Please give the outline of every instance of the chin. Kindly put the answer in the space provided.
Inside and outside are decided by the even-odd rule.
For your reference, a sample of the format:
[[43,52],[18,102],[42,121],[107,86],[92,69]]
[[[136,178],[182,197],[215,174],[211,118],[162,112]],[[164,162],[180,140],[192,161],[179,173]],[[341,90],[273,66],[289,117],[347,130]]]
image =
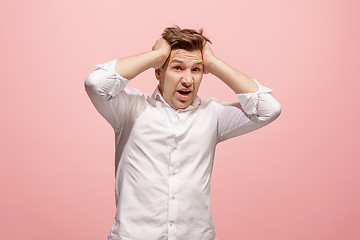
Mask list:
[[177,104],[176,107],[176,109],[184,109],[191,105],[192,104]]

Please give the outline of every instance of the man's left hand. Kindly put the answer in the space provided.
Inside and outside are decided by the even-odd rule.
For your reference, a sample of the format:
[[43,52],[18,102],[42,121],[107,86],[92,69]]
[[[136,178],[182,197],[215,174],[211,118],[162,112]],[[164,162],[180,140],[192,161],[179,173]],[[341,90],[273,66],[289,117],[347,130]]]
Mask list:
[[212,50],[209,42],[206,42],[206,43],[203,48],[202,52],[203,56],[204,70],[204,74],[212,73],[211,72],[211,67],[217,59]]

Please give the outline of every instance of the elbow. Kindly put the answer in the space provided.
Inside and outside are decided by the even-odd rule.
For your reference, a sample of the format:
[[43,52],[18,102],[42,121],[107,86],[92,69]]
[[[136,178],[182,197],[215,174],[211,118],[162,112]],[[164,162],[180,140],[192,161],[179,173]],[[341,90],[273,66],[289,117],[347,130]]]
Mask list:
[[85,78],[84,85],[86,91],[89,92],[94,92],[96,93],[101,89],[105,82],[104,81],[104,72],[101,70],[95,70],[95,71],[91,73]]
[[276,103],[274,103],[270,112],[269,117],[270,122],[274,121],[276,119],[279,117],[282,111],[282,107],[276,100]]
[[279,117],[282,111],[282,107],[280,103],[274,98],[269,94],[266,95],[262,97],[264,98],[262,100],[267,104],[262,105],[258,111],[258,120],[265,123],[270,123]]
[[90,74],[85,78],[84,85],[86,91],[92,90],[96,88],[96,80],[93,76],[93,73]]

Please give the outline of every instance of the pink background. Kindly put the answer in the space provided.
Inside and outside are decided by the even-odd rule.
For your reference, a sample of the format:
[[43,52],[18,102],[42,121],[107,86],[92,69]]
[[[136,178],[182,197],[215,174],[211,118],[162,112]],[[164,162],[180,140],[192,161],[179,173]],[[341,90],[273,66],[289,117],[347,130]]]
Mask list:
[[[192,1],[127,1],[61,0],[55,1],[35,0],[31,1],[4,1],[0,10],[1,104],[1,157],[0,239],[50,239],[54,240],[75,239],[106,239],[115,212],[114,193],[114,139],[112,129],[93,107],[84,90],[83,80],[92,71],[94,65],[117,58],[148,51],[165,27],[177,24],[182,27],[203,28],[212,41],[215,54],[233,66],[274,90],[273,96],[283,105],[282,115],[269,126],[255,132],[224,142],[218,146],[212,180],[212,210],[218,239],[223,240],[355,240],[360,239],[360,200],[359,125],[360,110],[358,99],[360,86],[359,71],[360,40],[358,11],[360,7],[359,0],[296,0]],[[211,96],[230,101],[235,100],[234,94],[221,81],[205,75],[199,95],[204,99]],[[131,86],[152,94],[157,83],[150,69],[131,82]]]

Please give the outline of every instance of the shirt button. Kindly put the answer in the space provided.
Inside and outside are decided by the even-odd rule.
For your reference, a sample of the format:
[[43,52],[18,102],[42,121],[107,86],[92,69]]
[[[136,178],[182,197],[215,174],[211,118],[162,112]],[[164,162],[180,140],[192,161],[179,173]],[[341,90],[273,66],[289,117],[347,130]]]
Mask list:
[[172,195],[172,199],[175,199],[175,195]]
[[172,221],[168,223],[170,224],[168,225],[173,226],[173,222]]
[[175,151],[178,147],[176,144],[174,147]]
[[176,173],[176,171],[174,169],[172,172],[172,175],[175,175]]

